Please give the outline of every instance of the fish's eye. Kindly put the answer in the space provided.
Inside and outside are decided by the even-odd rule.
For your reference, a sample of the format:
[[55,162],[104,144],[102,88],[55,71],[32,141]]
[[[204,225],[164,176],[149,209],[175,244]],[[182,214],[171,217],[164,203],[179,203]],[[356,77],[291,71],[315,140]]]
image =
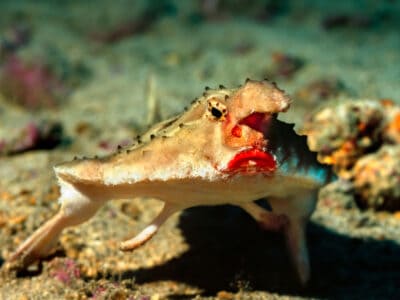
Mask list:
[[211,114],[217,119],[221,118],[223,114],[221,111],[214,107],[212,107],[211,110]]
[[215,120],[221,121],[225,120],[225,118],[227,114],[227,110],[226,105],[219,100],[220,99],[213,98],[208,101],[207,113],[209,118]]

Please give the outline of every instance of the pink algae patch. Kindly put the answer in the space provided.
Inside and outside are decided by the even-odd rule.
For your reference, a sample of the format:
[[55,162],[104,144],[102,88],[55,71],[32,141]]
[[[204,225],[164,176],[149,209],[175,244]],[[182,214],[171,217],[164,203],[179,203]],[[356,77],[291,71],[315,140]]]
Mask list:
[[0,90],[7,98],[15,103],[28,109],[37,109],[43,107],[55,107],[57,98],[63,89],[63,86],[61,82],[46,65],[39,63],[34,63],[30,64],[23,62],[18,56],[10,56],[3,65],[0,76]]

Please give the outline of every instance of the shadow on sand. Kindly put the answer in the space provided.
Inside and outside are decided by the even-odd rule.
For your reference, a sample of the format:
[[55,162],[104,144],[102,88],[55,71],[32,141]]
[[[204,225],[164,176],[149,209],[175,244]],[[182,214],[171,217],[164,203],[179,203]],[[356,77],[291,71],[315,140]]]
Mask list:
[[174,280],[196,286],[202,289],[205,295],[214,295],[220,290],[235,291],[239,289],[267,291],[292,295],[338,299],[400,299],[400,246],[394,242],[388,241],[365,240],[343,236],[318,225],[311,223],[308,229],[308,239],[311,261],[312,277],[307,288],[301,288],[298,284],[285,250],[284,240],[281,235],[262,231],[252,219],[239,209],[228,206],[220,207],[205,207],[189,209],[180,217],[180,227],[190,247],[189,251],[163,265],[125,273],[122,277],[135,277],[137,284],[162,280]]

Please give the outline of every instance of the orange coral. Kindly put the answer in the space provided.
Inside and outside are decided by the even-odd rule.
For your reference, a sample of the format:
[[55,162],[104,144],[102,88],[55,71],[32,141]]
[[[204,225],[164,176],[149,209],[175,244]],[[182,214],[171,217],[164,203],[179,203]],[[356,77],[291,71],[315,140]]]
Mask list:
[[339,177],[349,180],[353,185],[355,195],[360,206],[369,208],[394,210],[400,208],[400,107],[396,105],[394,101],[389,99],[384,99],[380,101],[356,101],[341,103],[335,106],[328,106],[315,113],[304,125],[303,133],[307,134],[310,149],[318,152],[318,159],[323,163],[332,165],[334,170]]

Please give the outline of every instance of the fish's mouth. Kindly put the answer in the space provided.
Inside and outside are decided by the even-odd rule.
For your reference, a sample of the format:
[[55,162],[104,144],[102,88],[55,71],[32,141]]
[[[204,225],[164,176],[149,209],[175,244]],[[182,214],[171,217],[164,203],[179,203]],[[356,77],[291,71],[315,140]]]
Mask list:
[[254,112],[249,115],[241,119],[232,129],[232,134],[234,137],[236,133],[235,131],[241,130],[241,126],[246,126],[254,130],[254,141],[249,144],[245,149],[235,154],[233,158],[227,163],[227,171],[230,173],[254,174],[259,173],[271,173],[275,171],[277,167],[277,164],[274,155],[268,152],[265,146],[266,142],[264,138],[264,134],[268,129],[272,116],[271,114],[258,112]]
[[269,114],[258,112],[254,112],[249,115],[245,117],[238,122],[239,125],[244,125],[249,127],[259,132],[264,133],[264,132],[267,128],[268,124],[270,123],[271,115]]

